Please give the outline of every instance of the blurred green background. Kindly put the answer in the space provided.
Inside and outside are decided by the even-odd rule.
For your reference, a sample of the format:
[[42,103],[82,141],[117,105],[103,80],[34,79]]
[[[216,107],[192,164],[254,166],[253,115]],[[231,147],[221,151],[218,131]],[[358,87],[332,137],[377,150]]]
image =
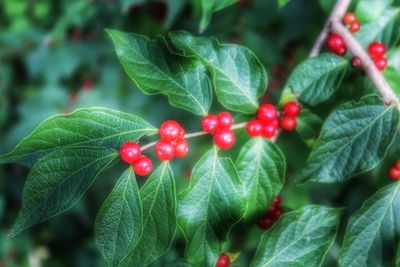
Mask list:
[[[67,113],[77,108],[101,106],[120,110],[138,115],[156,126],[166,119],[176,119],[184,125],[188,132],[199,130],[200,117],[193,119],[193,115],[171,107],[164,96],[147,96],[139,91],[124,72],[116,57],[114,49],[104,30],[110,28],[139,33],[153,37],[175,29],[186,30],[198,35],[200,11],[193,1],[183,0],[149,1],[133,0],[1,0],[0,5],[0,153],[7,152],[32,131],[41,121],[54,114]],[[103,262],[95,246],[93,236],[93,224],[98,210],[120,174],[119,167],[111,169],[101,176],[77,205],[69,211],[22,233],[14,240],[6,240],[3,236],[15,220],[21,201],[23,186],[28,170],[18,165],[0,166],[0,267],[11,266],[104,266]],[[217,37],[221,42],[238,43],[249,47],[260,59],[268,71],[269,85],[264,101],[276,102],[287,77],[296,64],[307,58],[310,49],[323,24],[333,0],[291,0],[284,8],[279,8],[278,0],[243,0],[228,8],[214,14],[210,26],[203,34]],[[386,177],[386,170],[400,151],[390,151],[389,160],[374,171],[340,185],[311,185],[300,187],[293,186],[293,177],[302,166],[309,152],[310,143],[301,141],[297,134],[284,134],[278,143],[288,159],[288,181],[282,195],[285,210],[294,209],[308,203],[320,203],[328,206],[347,207],[346,216],[341,227],[343,232],[347,216],[383,184],[390,182]],[[312,110],[322,118],[326,117],[336,104],[356,97],[364,90],[362,86],[358,86],[358,93],[353,86],[364,84],[362,75],[350,74],[338,94],[331,100]],[[179,187],[186,186],[192,165],[210,145],[210,141],[206,137],[191,141],[191,152],[187,159],[172,162]],[[249,257],[254,253],[261,231],[255,226],[248,229],[239,229],[232,241],[231,250],[242,250],[242,255],[236,265],[247,266]],[[183,255],[184,242],[177,234],[177,240],[170,252],[154,266],[160,266]],[[335,266],[340,242],[340,236],[328,257],[327,265]],[[231,155],[235,155],[241,143],[249,138],[242,131],[237,144]],[[222,109],[214,103],[214,111]]]

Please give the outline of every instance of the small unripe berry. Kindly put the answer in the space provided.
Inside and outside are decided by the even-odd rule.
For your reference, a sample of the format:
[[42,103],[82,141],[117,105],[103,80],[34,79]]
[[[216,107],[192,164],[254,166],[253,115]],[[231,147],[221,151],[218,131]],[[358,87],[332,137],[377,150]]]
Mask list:
[[270,104],[262,104],[258,109],[257,113],[258,119],[259,119],[264,122],[268,122],[278,118],[279,114],[278,110],[277,109],[274,105]]
[[233,119],[230,113],[226,112],[222,112],[220,113],[219,113],[217,117],[218,117],[219,127],[221,129],[230,129],[233,123]]
[[381,71],[385,69],[387,65],[387,60],[383,57],[379,58],[374,59],[374,63],[377,68],[377,69]]
[[214,136],[214,142],[219,148],[223,149],[227,149],[231,148],[234,144],[236,139],[235,136],[234,132],[230,130],[220,130],[222,131],[218,131]]
[[150,173],[152,169],[152,161],[147,157],[143,155],[133,163],[133,168],[135,173],[140,176],[144,176]]
[[386,48],[384,44],[379,42],[373,42],[369,44],[368,48],[368,52],[371,58],[374,59],[382,58],[385,54],[386,52]]
[[287,102],[284,106],[283,112],[285,116],[291,117],[295,117],[299,115],[301,111],[301,108],[298,103],[294,101],[289,101],[291,102]]
[[212,133],[213,133],[218,129],[219,125],[219,121],[217,116],[215,115],[211,115],[211,114],[203,117],[201,123],[202,128],[205,132]]
[[277,132],[277,128],[274,124],[273,122],[267,122],[266,124],[265,122],[263,129],[262,136],[266,138],[271,138],[275,136]]
[[360,68],[362,64],[361,59],[359,57],[355,56],[353,58],[352,56],[351,63],[352,67],[356,69]]
[[171,160],[174,156],[175,151],[174,149],[174,145],[170,142],[162,140],[158,141],[155,147],[155,153],[158,159],[159,158],[161,160]]
[[297,122],[295,118],[291,117],[286,117],[286,116],[282,118],[280,122],[281,128],[287,131],[291,131],[295,129],[297,125]]
[[228,267],[230,263],[230,259],[229,256],[224,253],[222,253],[219,257],[216,264],[216,267]]
[[353,23],[350,27],[350,32],[354,33],[359,31],[359,30],[361,27],[360,23],[357,21]]
[[161,124],[159,132],[161,139],[163,139],[167,141],[176,141],[180,139],[182,134],[181,129],[182,128],[179,123],[173,120],[167,120]]
[[184,157],[188,154],[189,148],[187,141],[183,139],[181,139],[175,143],[175,148],[174,146],[175,153],[174,155],[179,158],[183,158]]
[[253,119],[249,121],[246,126],[246,129],[249,135],[253,137],[255,136],[259,136],[262,134],[263,130],[263,124],[260,120],[254,119]]
[[391,178],[395,180],[400,179],[400,169],[394,168],[396,167],[391,167],[389,170],[389,174]]
[[121,159],[125,162],[130,164],[137,160],[140,156],[141,154],[141,150],[140,146],[136,143],[132,142],[126,142],[120,147],[120,151],[119,151]]
[[348,12],[344,15],[343,19],[343,23],[347,25],[351,25],[356,22],[358,21],[356,16],[352,13],[350,12]]

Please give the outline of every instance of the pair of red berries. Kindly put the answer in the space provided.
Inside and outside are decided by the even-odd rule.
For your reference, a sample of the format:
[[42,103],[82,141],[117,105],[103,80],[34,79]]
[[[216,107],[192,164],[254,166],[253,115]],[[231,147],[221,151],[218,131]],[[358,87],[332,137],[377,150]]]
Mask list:
[[390,168],[389,173],[390,177],[394,180],[396,180],[400,179],[400,160],[398,160],[395,165]]
[[387,61],[385,57],[386,49],[385,45],[383,43],[374,41],[376,42],[374,42],[370,43],[368,47],[368,53],[373,60],[375,65],[376,66],[378,70],[382,71],[383,70],[387,67]]
[[152,169],[152,163],[151,159],[144,155],[141,155],[141,149],[138,143],[130,142],[126,142],[121,146],[120,151],[120,156],[123,161],[127,163],[132,164],[134,171],[137,175],[144,176],[150,173]]
[[266,230],[272,227],[275,222],[279,219],[283,211],[284,210],[280,207],[281,201],[281,200],[280,196],[277,196],[274,200],[270,207],[267,209],[267,213],[262,216],[258,221],[258,225],[261,229],[265,229]]
[[222,112],[217,115],[210,114],[203,117],[201,124],[203,131],[213,134],[214,143],[221,149],[227,149],[231,148],[234,144],[236,139],[234,132],[230,129],[233,124],[233,119],[230,113],[226,112]]
[[224,253],[221,253],[219,257],[216,264],[216,267],[228,267],[230,263],[230,259],[228,255]]
[[343,18],[343,23],[348,27],[350,31],[354,33],[358,31],[359,30],[361,26],[357,18],[353,13],[349,12],[345,14]]
[[185,130],[181,127],[179,123],[173,120],[167,120],[161,124],[160,128],[159,133],[161,139],[156,144],[155,149],[155,153],[157,157],[161,160],[172,160],[175,156],[180,158],[185,157],[188,153],[189,148],[187,142],[184,138],[185,134]]
[[329,34],[326,40],[326,44],[328,49],[332,52],[340,56],[344,56],[345,55],[347,51],[345,43],[342,37],[339,35],[335,33],[330,33],[332,34]]
[[248,122],[246,126],[246,129],[249,135],[253,137],[256,136],[262,136],[266,138],[271,138],[275,136],[279,128],[289,131],[295,130],[297,123],[296,117],[300,114],[301,108],[299,104],[294,101],[290,101],[285,104],[283,111],[284,116],[279,120],[279,111],[274,105],[270,104],[264,104],[260,106],[257,112],[257,119],[253,119]]

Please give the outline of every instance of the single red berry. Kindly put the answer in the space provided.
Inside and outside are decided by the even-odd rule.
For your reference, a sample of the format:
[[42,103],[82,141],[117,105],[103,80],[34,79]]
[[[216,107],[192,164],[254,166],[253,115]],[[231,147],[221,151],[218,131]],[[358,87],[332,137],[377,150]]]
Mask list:
[[277,206],[273,205],[271,205],[267,210],[267,214],[272,215],[274,214],[277,208]]
[[273,119],[275,120],[271,121],[272,125],[274,125],[277,130],[280,126],[279,119],[277,118],[278,119]]
[[262,229],[266,229],[264,230],[271,228],[274,223],[273,219],[269,216],[267,215],[265,215],[261,217],[258,221],[258,226]]
[[211,114],[203,117],[201,123],[202,128],[205,132],[212,133],[213,133],[218,129],[219,125],[219,121],[217,116],[215,115],[211,115]]
[[137,175],[144,176],[150,173],[152,169],[152,163],[151,159],[143,155],[133,163],[133,167],[134,171]]
[[347,52],[347,51],[346,47],[343,47],[341,48],[337,51],[335,53],[340,56],[344,56]]
[[344,15],[343,19],[343,23],[347,25],[351,25],[356,22],[358,22],[357,18],[353,13],[349,12],[348,12]]
[[184,129],[181,127],[179,131],[178,138],[177,140],[179,141],[179,140],[183,139],[186,133]]
[[274,105],[270,104],[262,104],[258,109],[257,113],[258,119],[259,119],[264,122],[272,121],[273,120],[279,117],[279,113],[277,109]]
[[159,132],[161,139],[163,139],[167,141],[175,141],[179,140],[182,133],[181,132],[181,128],[182,128],[179,123],[173,120],[167,120],[161,124]]
[[234,144],[236,139],[233,131],[224,129],[226,130],[224,130],[218,131],[214,136],[214,142],[219,148],[223,149],[227,149],[231,148]]
[[354,32],[352,33],[358,32],[361,27],[361,24],[357,21],[353,23],[350,27],[350,32]]
[[263,124],[260,120],[254,119],[253,119],[249,121],[246,126],[246,129],[249,135],[253,137],[255,136],[259,136],[262,134],[263,130]]
[[219,127],[221,129],[230,129],[233,123],[233,119],[230,113],[226,112],[222,112],[220,113],[219,113],[217,117],[218,117]]
[[296,118],[286,116],[282,118],[280,122],[281,128],[287,131],[291,131],[295,129],[297,125],[297,123]]
[[228,267],[230,263],[230,259],[229,256],[224,253],[222,253],[219,257],[216,264],[216,267]]
[[385,69],[387,65],[387,60],[383,57],[379,58],[374,59],[374,63],[377,68],[377,69],[381,71]]
[[273,205],[278,206],[281,204],[281,198],[282,197],[279,196],[275,197],[275,198],[273,202]]
[[282,209],[278,208],[277,208],[273,214],[273,219],[276,221],[279,219],[282,213]]
[[158,159],[159,158],[161,160],[171,160],[174,156],[175,151],[174,149],[174,145],[170,142],[162,140],[158,141],[155,147],[155,153]]
[[273,122],[267,122],[266,124],[265,122],[263,129],[262,136],[266,138],[271,138],[275,136],[277,131],[277,127],[275,126]]
[[121,159],[125,162],[130,164],[137,160],[140,156],[141,154],[141,150],[140,146],[136,143],[132,142],[126,142],[120,147],[120,151],[119,151]]
[[362,64],[361,59],[359,57],[355,56],[353,58],[352,56],[351,63],[352,67],[356,69],[360,68]]
[[391,167],[389,171],[389,174],[391,178],[395,180],[400,179],[400,170],[394,167]]
[[184,157],[188,154],[189,148],[187,141],[185,139],[181,139],[175,143],[174,152],[175,150],[174,155],[179,158],[183,158]]
[[326,44],[329,50],[337,54],[343,55],[343,48],[345,51],[345,43],[343,39],[340,35],[333,33],[329,35],[326,40]]
[[385,55],[386,51],[386,48],[384,44],[379,42],[375,42],[377,41],[370,43],[368,47],[368,52],[372,59],[376,59],[381,58]]
[[300,114],[301,110],[301,108],[299,104],[297,102],[293,101],[288,101],[284,106],[283,112],[285,116],[292,117],[296,117]]
[[400,170],[400,160],[398,160],[395,165],[396,168]]

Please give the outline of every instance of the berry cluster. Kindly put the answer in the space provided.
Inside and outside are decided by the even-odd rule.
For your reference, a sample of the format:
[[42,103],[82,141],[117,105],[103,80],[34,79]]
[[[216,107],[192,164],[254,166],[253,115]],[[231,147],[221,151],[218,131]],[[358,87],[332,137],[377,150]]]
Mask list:
[[210,133],[214,135],[214,142],[219,148],[223,149],[227,149],[231,148],[234,144],[236,139],[234,133],[231,129],[233,123],[233,119],[230,113],[226,112],[222,112],[217,115],[210,114],[203,117],[201,124],[203,131]]
[[349,12],[345,14],[343,18],[343,23],[348,27],[350,31],[354,33],[358,31],[359,30],[361,26],[356,16],[352,13]]
[[138,143],[130,142],[126,142],[121,146],[120,151],[120,156],[123,161],[127,163],[132,164],[134,171],[137,175],[144,176],[150,173],[152,169],[152,163],[151,159],[144,155],[141,155],[141,149]]
[[390,168],[389,173],[390,177],[394,180],[396,180],[400,179],[400,160],[398,160],[395,165]]
[[385,45],[383,43],[377,42],[376,41],[371,43],[370,43],[368,47],[368,53],[374,62],[374,63],[377,68],[377,69],[381,71],[385,69],[387,65],[387,61],[385,57],[386,49]]
[[277,196],[274,200],[272,204],[267,210],[266,214],[263,215],[258,221],[258,225],[261,229],[265,229],[266,230],[272,227],[275,222],[279,219],[283,211],[284,210],[280,207],[281,201],[281,200],[280,196]]
[[230,263],[230,259],[228,255],[224,253],[221,253],[219,257],[216,264],[216,267],[228,267]]
[[156,144],[155,149],[155,153],[157,157],[161,160],[172,160],[175,156],[180,158],[185,157],[188,153],[188,149],[189,149],[187,141],[184,138],[185,134],[185,130],[181,127],[179,123],[173,120],[167,120],[161,124],[160,128],[159,133],[161,139]]
[[295,130],[297,123],[296,117],[300,114],[301,108],[299,104],[294,101],[289,101],[284,106],[283,113],[283,117],[279,119],[279,111],[274,105],[270,104],[264,104],[260,106],[257,112],[257,118],[249,121],[246,126],[246,129],[249,135],[253,137],[256,136],[262,136],[266,138],[271,138],[275,136],[279,128],[289,131]]

